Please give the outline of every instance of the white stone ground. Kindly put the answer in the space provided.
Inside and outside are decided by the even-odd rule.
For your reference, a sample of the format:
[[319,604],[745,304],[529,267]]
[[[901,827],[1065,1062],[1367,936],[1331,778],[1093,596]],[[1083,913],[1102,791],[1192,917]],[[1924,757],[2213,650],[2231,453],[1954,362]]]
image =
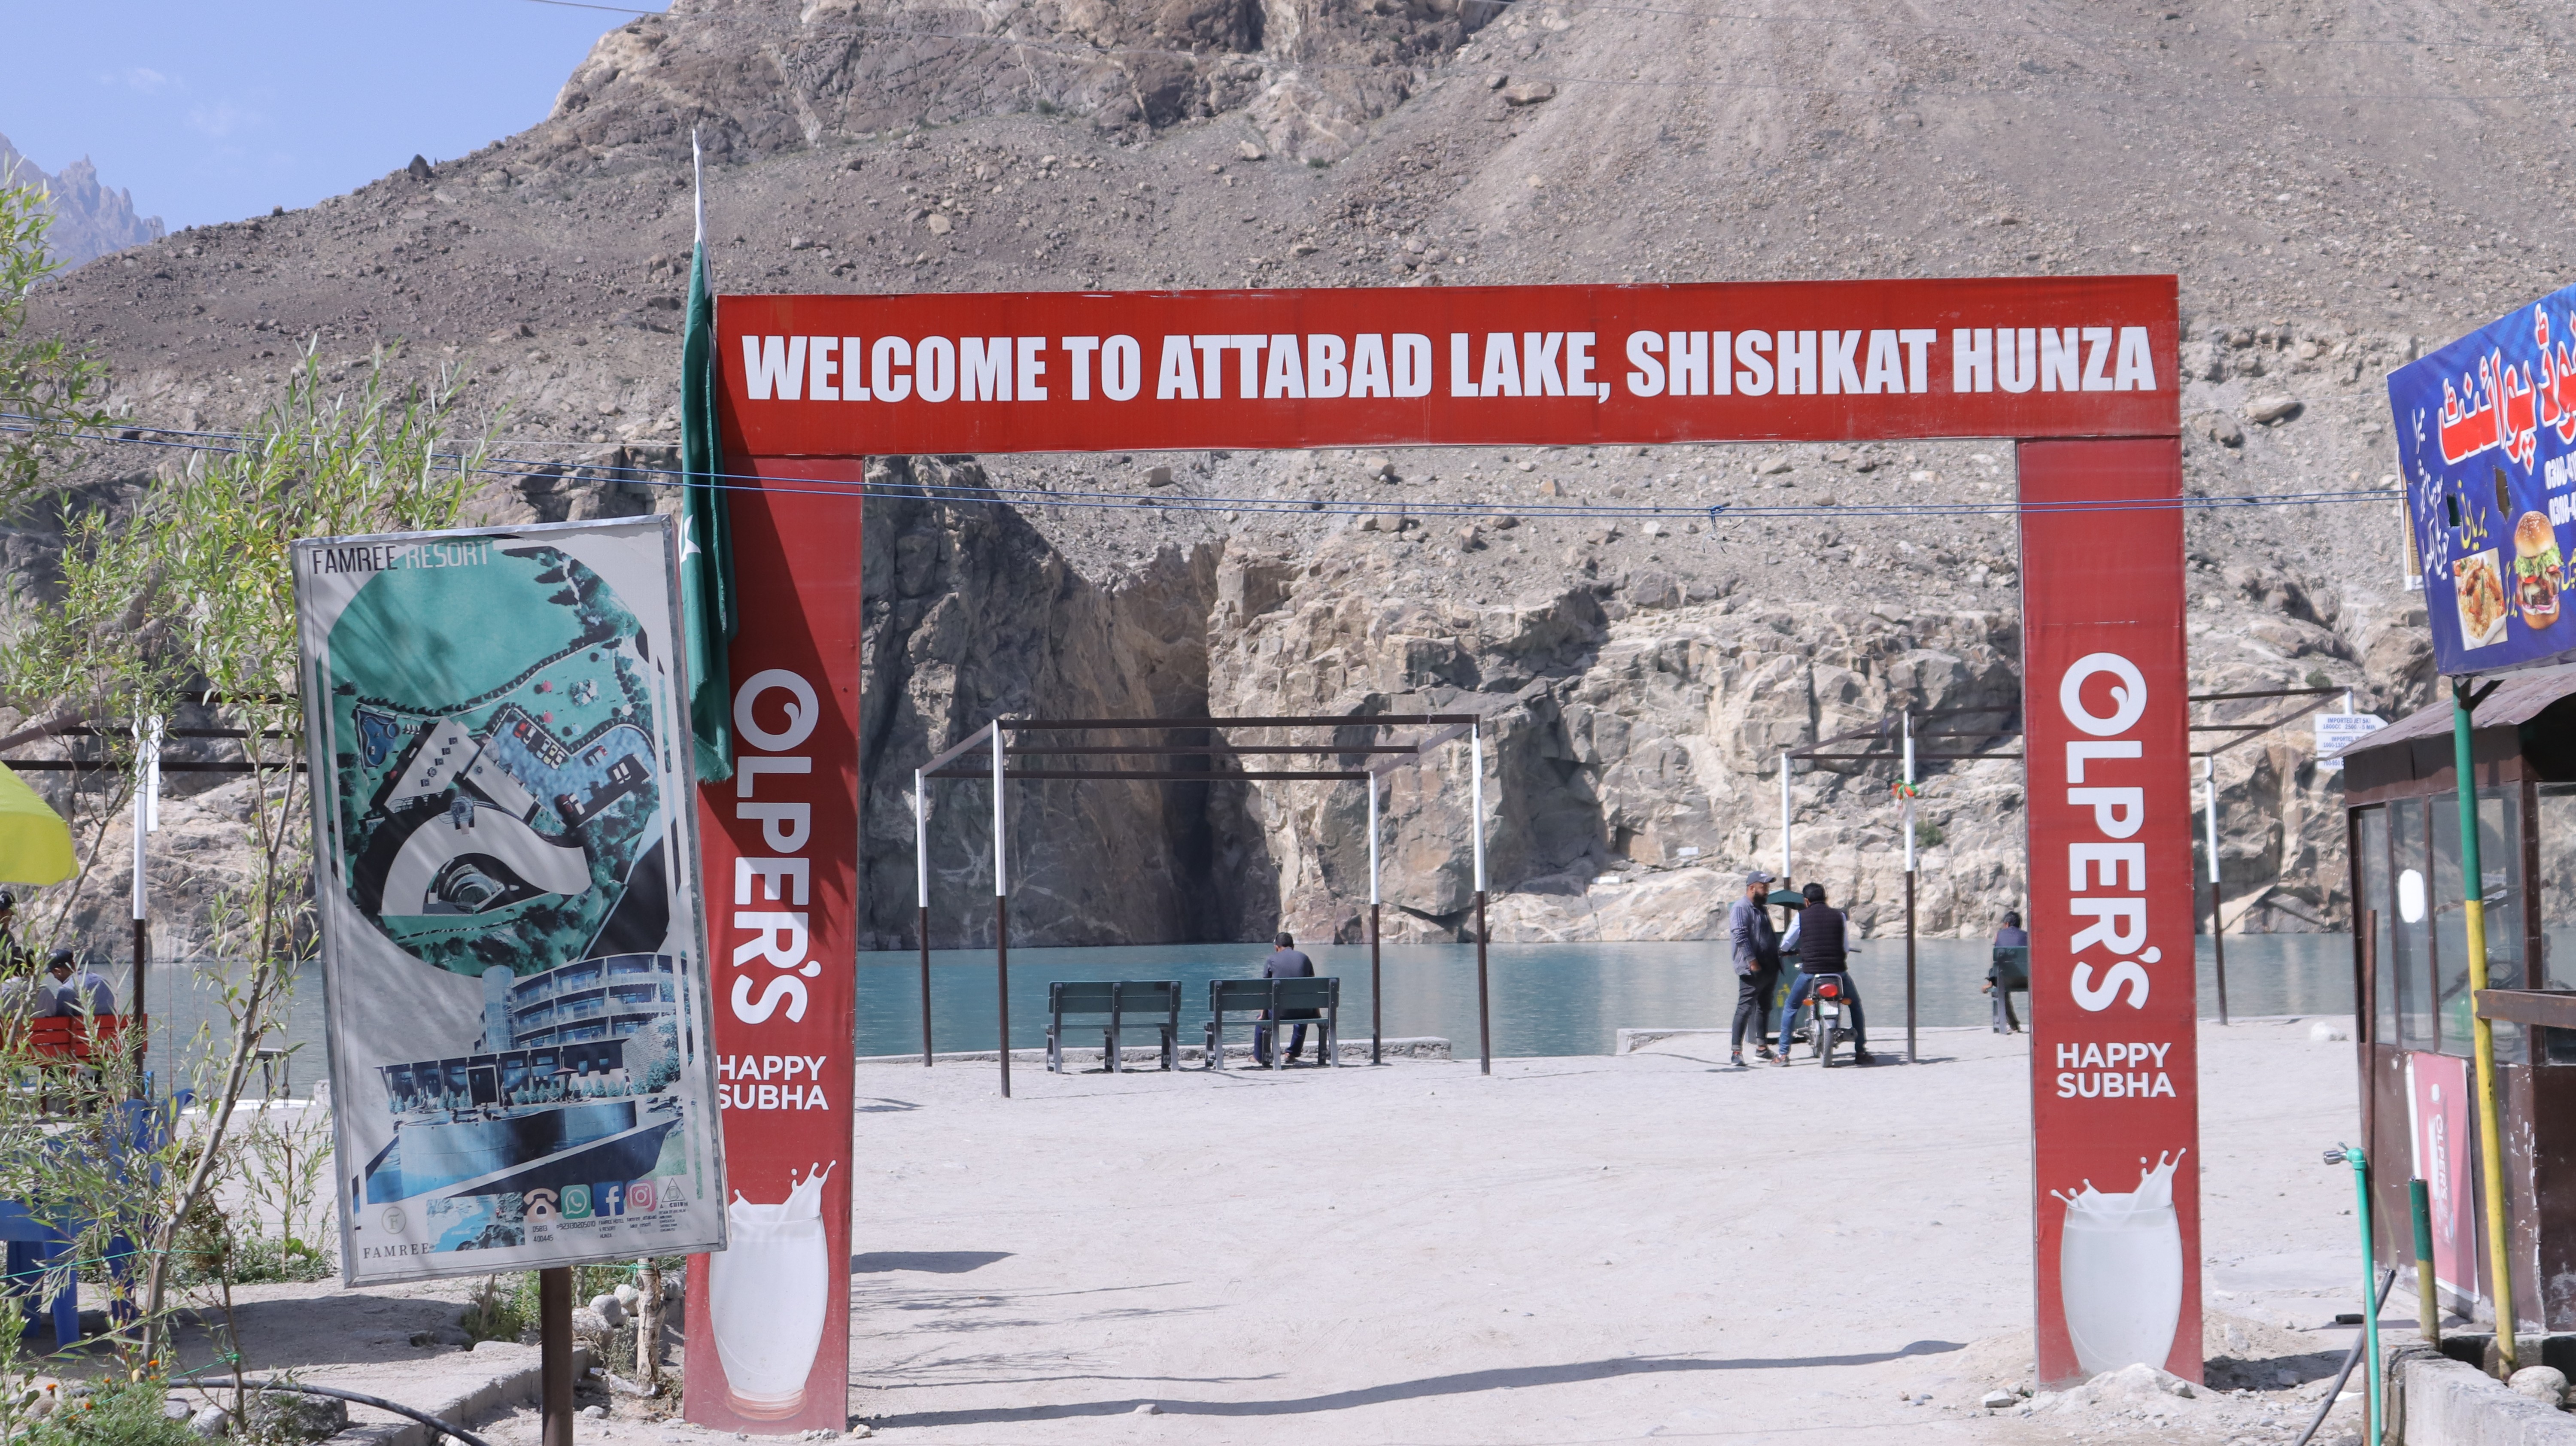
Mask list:
[[[2319,1150],[2354,1135],[2352,1046],[2311,1040],[2303,1020],[2202,1030],[2210,1356],[2252,1361],[2265,1392],[2119,1399],[2026,1415],[1980,1409],[1986,1391],[2028,1380],[2030,1295],[2026,1043],[1975,1031],[1925,1031],[1921,1065],[1735,1071],[1683,1041],[1636,1056],[1503,1061],[1484,1079],[1473,1061],[1302,1071],[1057,1076],[1015,1066],[1016,1100],[996,1098],[992,1064],[861,1068],[850,1409],[885,1439],[931,1443],[1581,1443],[1670,1438],[1734,1441],[2289,1442],[2352,1335],[2324,1325],[2358,1303],[2360,1266],[2348,1171],[2319,1163]],[[387,1292],[338,1293],[324,1285],[296,1321],[310,1379],[329,1380],[324,1319],[383,1305]],[[619,1399],[579,1439],[644,1443],[705,1438]],[[499,1446],[535,1441],[534,1413],[518,1411],[487,1428]],[[1902,1059],[1901,1031],[1880,1033],[1883,1060]]]
[[[2158,1419],[2085,1412],[1993,1420],[1973,1403],[1988,1389],[2027,1380],[2031,1282],[2026,1039],[1927,1031],[1921,1065],[1738,1070],[1674,1045],[1641,1056],[1508,1061],[1482,1079],[1473,1061],[1269,1075],[1051,1075],[1015,1069],[1016,1100],[995,1098],[993,1068],[872,1067],[861,1073],[852,1409],[890,1437],[928,1442],[1593,1442],[1644,1438],[2065,1440],[2068,1436],[2289,1440],[2264,1422],[2305,1415],[2279,1390],[2262,1402],[2177,1401]],[[2354,1132],[2352,1046],[2311,1041],[2305,1021],[2203,1030],[2212,1356],[2231,1353],[2223,1331],[2308,1380],[2351,1333],[2307,1330],[2356,1305],[2360,1269],[2349,1176],[2318,1153]],[[1881,1059],[1902,1058],[1902,1033],[1880,1035]]]

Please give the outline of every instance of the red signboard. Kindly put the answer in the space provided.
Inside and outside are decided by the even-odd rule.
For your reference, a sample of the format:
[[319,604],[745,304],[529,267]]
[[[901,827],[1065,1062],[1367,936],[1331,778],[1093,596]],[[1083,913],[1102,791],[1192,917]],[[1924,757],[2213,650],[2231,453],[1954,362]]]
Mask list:
[[2478,1226],[2473,1164],[2477,1147],[2472,1125],[2469,1060],[2430,1052],[2409,1052],[2406,1057],[2415,1177],[2427,1181],[2435,1282],[2465,1300],[2478,1300]]
[[2177,282],[2173,276],[1276,291],[721,297],[717,316],[729,457],[1397,445],[1577,444],[1956,437],[2045,438],[2179,434]]
[[2193,1381],[2201,1378],[2195,963],[2182,515],[2178,509],[2042,510],[2070,503],[2181,497],[2179,440],[2026,442],[2019,449],[2024,625],[2024,672],[2039,1380],[2050,1387],[2144,1360]]
[[[777,1434],[847,1428],[847,1332],[856,918],[861,509],[854,499],[785,488],[732,493],[733,565],[742,622],[730,654],[737,767],[731,780],[702,785],[699,798],[714,1021],[731,1210],[729,1249],[694,1259],[688,1274],[687,1419],[720,1430]],[[856,483],[857,465],[801,461],[794,476]],[[731,468],[764,471],[757,458]]]

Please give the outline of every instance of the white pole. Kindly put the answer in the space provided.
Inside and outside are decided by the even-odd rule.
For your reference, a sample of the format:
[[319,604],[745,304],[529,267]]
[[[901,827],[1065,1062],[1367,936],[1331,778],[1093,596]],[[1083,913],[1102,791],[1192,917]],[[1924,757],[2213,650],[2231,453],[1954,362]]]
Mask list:
[[1482,805],[1482,768],[1481,725],[1471,725],[1471,807],[1474,835],[1474,887],[1481,894],[1487,887],[1484,827]]
[[928,876],[926,857],[926,782],[922,770],[915,769],[917,907],[927,910],[929,897]]
[[2214,757],[2203,757],[2202,762],[2206,786],[2205,807],[2206,843],[2210,870],[2213,882],[2213,934],[2217,932],[2219,924],[2216,884],[2219,868],[2218,793],[2215,781]]
[[1373,907],[1380,903],[1380,864],[1379,809],[1377,793],[1378,778],[1373,772],[1367,779],[1368,801],[1368,837],[1370,892],[1369,900]]
[[160,780],[160,750],[164,721],[157,716],[149,719],[136,718],[134,726],[137,747],[136,772],[133,806],[134,859],[132,880],[131,919],[139,921],[148,918],[147,857],[146,838],[158,825],[158,796]]
[[1914,802],[1910,788],[1915,780],[1915,757],[1910,710],[1904,714],[1904,781],[1909,788],[1901,810],[1901,824],[1904,834],[1904,869],[1909,874],[1916,872],[1916,843],[1912,817]]
[[991,729],[993,792],[994,859],[997,898],[1006,895],[1004,760],[1003,736],[996,721]]
[[2354,713],[2354,695],[2353,690],[2348,689],[2344,696],[2342,711],[2344,715],[2349,716]]
[[1784,751],[1780,760],[1781,800],[1781,828],[1779,876],[1784,889],[1791,876],[1791,833],[1792,803],[1790,773],[1791,757]]

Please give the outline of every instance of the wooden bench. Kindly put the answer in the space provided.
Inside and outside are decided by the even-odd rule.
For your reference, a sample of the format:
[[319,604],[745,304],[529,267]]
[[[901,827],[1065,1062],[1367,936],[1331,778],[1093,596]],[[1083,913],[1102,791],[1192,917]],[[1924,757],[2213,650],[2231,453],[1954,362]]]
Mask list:
[[[1205,1027],[1205,1067],[1223,1069],[1223,1036],[1228,1024],[1272,1029],[1269,1068],[1282,1069],[1287,1049],[1285,1032],[1305,1024],[1318,1034],[1320,1062],[1338,1067],[1337,1033],[1339,982],[1337,977],[1271,979],[1222,979],[1210,981],[1209,998],[1210,1019]],[[1311,1012],[1312,1018],[1279,1018],[1290,1011]],[[1228,1015],[1245,1016],[1229,1020]]]
[[1049,984],[1049,1022],[1046,1038],[1047,1069],[1062,1074],[1064,1039],[1068,1018],[1088,1018],[1104,1032],[1104,1064],[1110,1072],[1123,1072],[1120,1037],[1124,1028],[1149,1027],[1158,1031],[1162,1069],[1176,1069],[1181,985],[1176,981],[1123,981],[1115,982],[1057,982]]

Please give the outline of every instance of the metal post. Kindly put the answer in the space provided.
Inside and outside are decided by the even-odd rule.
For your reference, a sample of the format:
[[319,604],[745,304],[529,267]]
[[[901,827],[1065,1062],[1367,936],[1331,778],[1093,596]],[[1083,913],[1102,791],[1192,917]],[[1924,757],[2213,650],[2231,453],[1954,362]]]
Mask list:
[[[2501,1136],[2492,1024],[2482,1011],[2473,1011],[2472,1020],[2478,1103],[2479,1147],[2497,1332],[2496,1342],[2504,1378],[2518,1367]],[[2483,907],[2484,886],[2472,741],[2472,680],[2464,677],[2453,680],[2455,780],[2461,811],[2460,859],[2463,878],[2465,939],[2470,989],[2475,993],[2490,988]]]
[[1913,816],[1915,769],[1914,741],[1911,731],[1911,715],[1909,710],[1904,713],[1904,780],[1906,787],[1901,819],[1904,836],[1905,875],[1907,1059],[1909,1063],[1917,1063],[1917,982],[1916,843]]
[[127,1003],[128,1026],[126,1032],[138,1075],[148,1052],[148,972],[149,944],[147,860],[147,835],[158,827],[158,801],[163,720],[157,716],[147,720],[136,717],[137,768],[133,823],[134,854],[131,909],[133,965]]
[[571,1266],[539,1270],[541,1446],[573,1446],[574,1394],[574,1350],[572,1329],[573,1283]]
[[1377,795],[1378,777],[1372,772],[1367,779],[1368,809],[1368,836],[1370,875],[1370,927],[1372,1026],[1372,1065],[1382,1064],[1382,1011],[1379,808]]
[[1000,1083],[1001,1094],[1007,1099],[1011,1094],[1010,1074],[1011,1056],[1007,951],[1007,892],[1005,830],[1004,751],[1003,732],[997,719],[991,726],[996,930],[995,934]]
[[1779,883],[1783,890],[1790,889],[1792,852],[1791,843],[1792,811],[1791,778],[1791,755],[1784,751],[1780,757],[1780,793],[1781,825]]
[[2357,1195],[2357,1210],[2363,1245],[2362,1257],[2364,1290],[2362,1299],[2364,1334],[2367,1345],[2366,1446],[2380,1446],[2382,1438],[2382,1358],[2379,1342],[2378,1320],[2380,1300],[2374,1251],[2375,1247],[2366,1150],[2348,1147],[2343,1153],[2353,1172]]
[[920,956],[920,996],[923,1063],[926,1068],[933,1065],[930,953],[929,873],[926,858],[926,781],[922,769],[915,771],[916,854],[918,929]]
[[1480,1047],[1480,1073],[1490,1076],[1492,1055],[1490,1021],[1486,907],[1487,883],[1482,795],[1481,723],[1471,726],[1471,796],[1477,944],[1477,965]]
[[2209,860],[2213,954],[2218,1008],[2222,1026],[2229,1024],[2224,950],[2220,848],[2218,828],[2218,786],[2216,782],[2214,757],[2204,757],[2206,845]]
[[2408,1188],[2415,1258],[2416,1289],[2419,1305],[2419,1333],[2426,1344],[2438,1347],[2441,1337],[2441,1311],[2432,1258],[2432,1236],[2427,1183],[2421,1179],[2410,1179]]

